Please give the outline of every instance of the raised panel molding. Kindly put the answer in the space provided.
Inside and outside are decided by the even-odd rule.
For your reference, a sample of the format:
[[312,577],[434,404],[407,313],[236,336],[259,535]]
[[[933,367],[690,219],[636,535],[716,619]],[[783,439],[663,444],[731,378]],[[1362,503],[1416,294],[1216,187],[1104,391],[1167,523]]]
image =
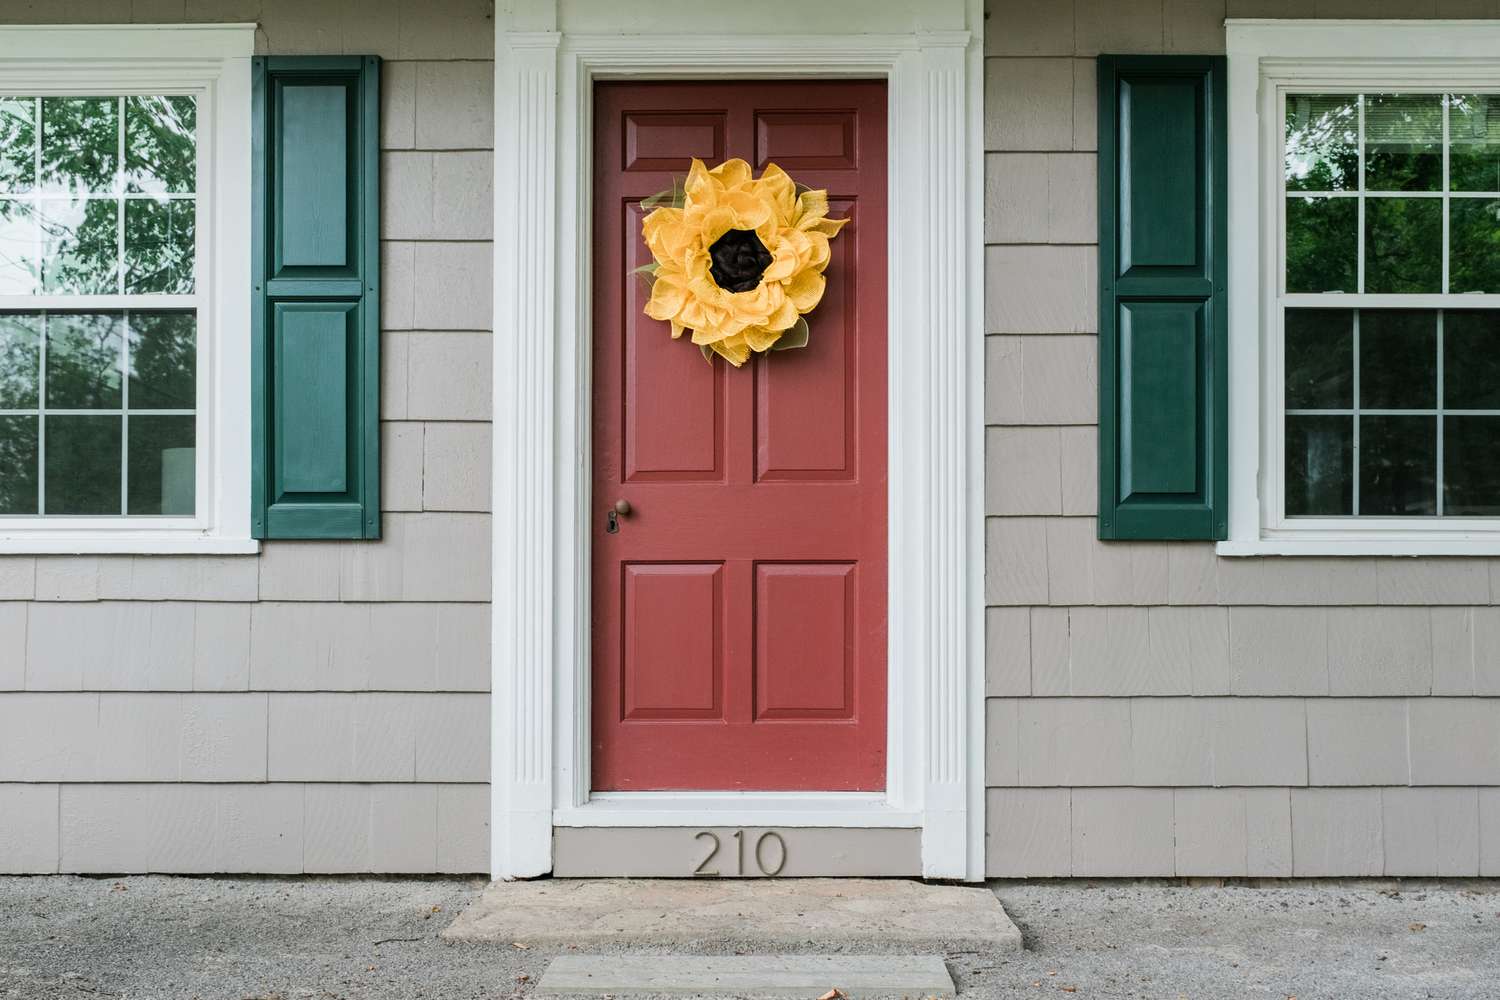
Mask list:
[[624,638],[621,717],[627,720],[723,719],[723,635],[720,627],[724,603],[724,566],[720,563],[682,564],[628,564],[624,566],[623,595]]
[[[495,878],[538,876],[552,870],[552,826],[716,825],[707,821],[920,828],[924,876],[982,880],[983,856],[982,194],[982,1],[939,0],[916,13],[896,0],[854,4],[847,13],[863,34],[821,35],[789,22],[781,35],[715,34],[726,15],[707,7],[680,27],[692,44],[678,45],[639,29],[627,4],[581,34],[558,32],[561,7],[552,2],[497,17],[496,134],[513,137],[496,154],[494,499],[494,532],[492,864]],[[591,796],[589,774],[590,257],[591,99],[593,78],[720,77],[881,76],[889,80],[891,227],[889,326],[889,773],[885,795],[815,795],[805,800],[656,796]],[[945,29],[911,32],[912,21]]]
[[858,148],[856,132],[856,116],[851,112],[806,111],[802,112],[777,110],[758,113],[755,122],[756,133],[755,156],[757,170],[773,161],[784,168],[793,171],[800,169],[856,169],[858,165]]
[[[677,113],[667,114],[641,111],[625,115],[623,170],[632,171],[674,170],[685,174],[693,157],[711,162],[723,159],[725,123],[724,115],[713,113]],[[652,148],[661,152],[653,156],[641,154],[642,148]]]
[[755,716],[757,720],[816,718],[849,719],[857,713],[852,701],[854,660],[857,654],[854,587],[856,567],[854,563],[822,563],[808,564],[764,563],[755,565]]

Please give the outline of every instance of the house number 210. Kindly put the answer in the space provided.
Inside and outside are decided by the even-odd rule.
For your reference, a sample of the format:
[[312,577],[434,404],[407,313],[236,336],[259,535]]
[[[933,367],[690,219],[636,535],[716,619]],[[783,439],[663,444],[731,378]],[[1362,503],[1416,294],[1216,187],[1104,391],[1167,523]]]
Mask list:
[[[788,855],[785,839],[776,831],[766,831],[755,841],[752,853],[756,866],[762,875],[772,877],[779,875],[786,865]],[[705,841],[709,851],[692,873],[696,876],[720,877],[722,873],[716,868],[711,868],[721,849],[722,844],[718,834],[706,830],[695,833],[695,840]],[[746,875],[744,853],[745,831],[740,829],[733,832],[736,870],[733,874],[741,876]]]

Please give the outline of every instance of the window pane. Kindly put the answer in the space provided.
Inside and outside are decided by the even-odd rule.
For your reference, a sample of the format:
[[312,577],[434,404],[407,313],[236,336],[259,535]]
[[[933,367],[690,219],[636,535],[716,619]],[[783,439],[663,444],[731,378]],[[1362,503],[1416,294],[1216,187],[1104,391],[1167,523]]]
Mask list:
[[50,416],[46,418],[45,493],[45,514],[64,514],[117,515],[121,513],[121,418],[117,416]]
[[1450,167],[1450,189],[1456,191],[1500,192],[1500,95],[1473,94],[1450,96]]
[[1362,416],[1360,420],[1360,442],[1359,473],[1360,493],[1359,514],[1369,516],[1415,516],[1436,514],[1436,417]]
[[1450,261],[1449,290],[1453,292],[1500,292],[1500,200],[1464,198],[1452,198],[1450,202]]
[[1293,309],[1285,313],[1285,406],[1290,409],[1348,408],[1352,406],[1353,362],[1353,312],[1349,310]]
[[1427,310],[1362,310],[1359,315],[1360,329],[1360,406],[1364,409],[1436,408],[1436,312]]
[[1444,429],[1444,460],[1445,476],[1444,513],[1456,516],[1500,516],[1500,417],[1482,416],[1446,417]]
[[1448,409],[1500,409],[1500,312],[1489,311],[1448,310],[1444,314],[1444,406]]
[[[47,344],[46,394],[48,409],[85,409],[118,408],[121,404],[121,351],[122,319],[119,314],[91,313],[52,313],[46,318]],[[49,464],[51,459],[50,426],[49,422]]]
[[127,189],[133,192],[162,193],[192,193],[196,188],[196,101],[190,96],[150,96],[126,98],[125,136]]
[[1288,191],[1340,191],[1357,189],[1358,151],[1358,95],[1340,95],[1292,94],[1286,98],[1285,167],[1286,185]]
[[1365,96],[1366,189],[1380,191],[1440,191],[1442,186],[1442,94],[1378,94]]
[[134,515],[192,515],[194,510],[195,474],[195,418],[191,416],[132,416],[128,423],[128,513]]
[[79,193],[115,191],[119,164],[119,144],[118,99],[112,98],[43,97],[42,102],[41,186],[45,191]]
[[130,409],[194,409],[196,400],[196,351],[194,314],[187,312],[170,312],[158,313],[134,312],[129,315],[130,337],[129,363],[130,367],[129,402]]
[[33,515],[37,513],[38,416],[2,416],[0,420],[0,515]]
[[1441,199],[1387,198],[1367,198],[1365,202],[1366,224],[1365,293],[1436,293],[1441,291],[1442,237],[1442,203]]
[[1285,507],[1287,516],[1324,515],[1349,515],[1352,511],[1352,416],[1287,416],[1285,428]]
[[78,201],[48,200],[38,203],[41,223],[43,292],[56,294],[107,294],[117,292],[118,240],[118,201],[105,199]]
[[37,258],[38,243],[37,214],[33,202],[0,198],[0,295],[31,294],[37,292],[39,269]]
[[0,315],[0,409],[35,409],[38,405],[41,323],[41,316],[32,314],[9,313]]
[[1286,267],[1286,287],[1288,292],[1356,291],[1356,280],[1358,201],[1354,198],[1289,198],[1287,202]]
[[36,132],[35,128],[36,104],[35,98],[0,96],[0,192],[13,193],[30,191],[35,184],[36,150]]
[[191,199],[156,200],[148,199],[126,200],[125,237],[126,292],[132,294],[155,293],[186,294],[193,292],[195,201]]

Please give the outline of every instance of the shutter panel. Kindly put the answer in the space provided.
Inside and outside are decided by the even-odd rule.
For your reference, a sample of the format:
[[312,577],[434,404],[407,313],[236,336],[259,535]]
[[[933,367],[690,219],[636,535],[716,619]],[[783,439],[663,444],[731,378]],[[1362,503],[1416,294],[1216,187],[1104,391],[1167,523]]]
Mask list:
[[346,539],[379,538],[379,59],[357,57],[261,57],[253,65],[253,413],[252,528],[256,538]]
[[1099,537],[1105,539],[1224,539],[1227,535],[1227,395],[1226,228],[1227,206],[1225,58],[1192,56],[1105,56],[1098,59],[1099,223]]

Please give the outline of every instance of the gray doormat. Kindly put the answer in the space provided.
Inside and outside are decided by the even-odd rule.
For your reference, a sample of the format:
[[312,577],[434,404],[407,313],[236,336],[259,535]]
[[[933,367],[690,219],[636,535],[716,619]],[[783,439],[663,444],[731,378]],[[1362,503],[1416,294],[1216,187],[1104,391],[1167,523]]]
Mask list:
[[562,955],[552,962],[539,983],[538,995],[577,994],[622,995],[640,994],[721,995],[748,998],[819,998],[831,994],[855,999],[875,997],[954,997],[954,984],[942,958],[929,955],[766,955],[742,956],[591,955]]
[[1023,939],[994,894],[985,887],[928,884],[904,879],[682,880],[542,879],[493,883],[442,934],[447,939],[562,948],[668,946],[710,951],[812,951],[945,952],[976,950],[989,954],[1020,952]]

